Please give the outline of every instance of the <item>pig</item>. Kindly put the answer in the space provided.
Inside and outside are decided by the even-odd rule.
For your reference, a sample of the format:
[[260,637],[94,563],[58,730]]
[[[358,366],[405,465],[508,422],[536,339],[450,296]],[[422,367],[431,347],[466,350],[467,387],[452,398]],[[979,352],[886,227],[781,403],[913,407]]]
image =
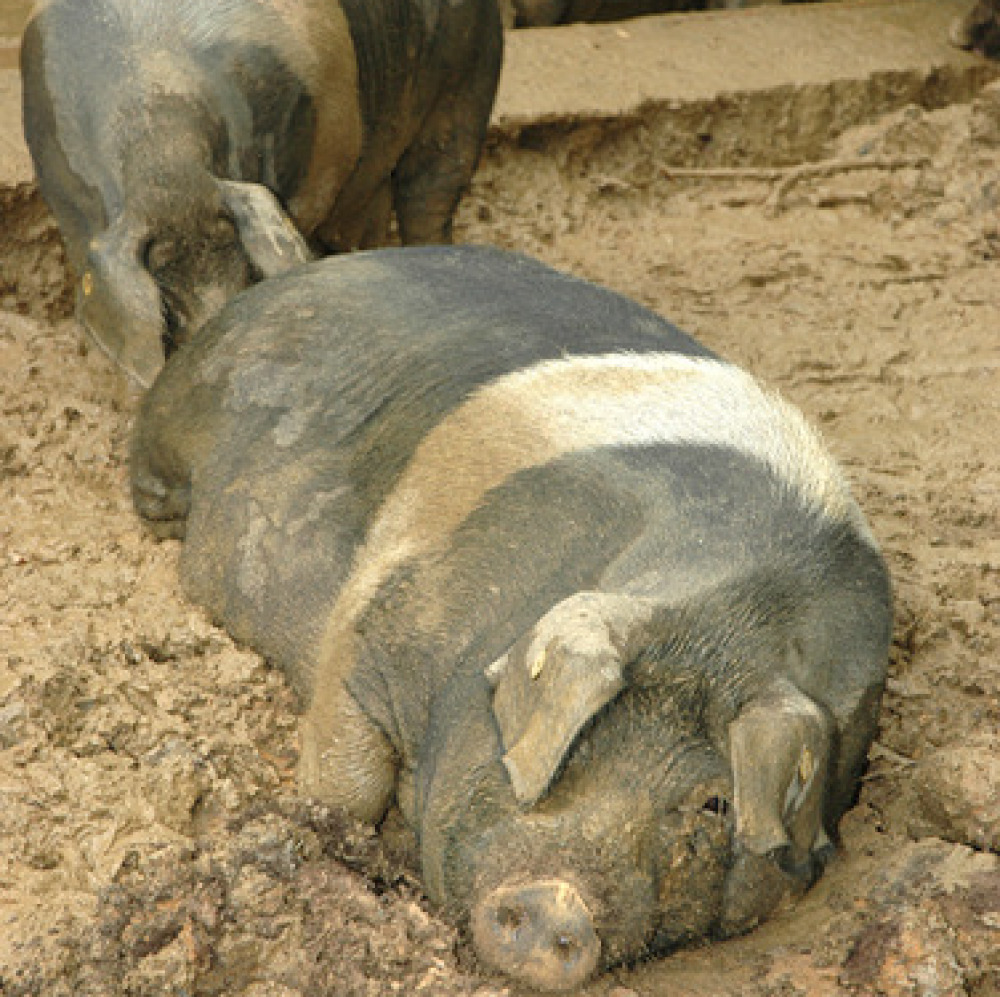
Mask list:
[[441,911],[466,930],[483,965],[541,990],[567,990],[618,963],[749,930],[812,883],[835,847],[838,819],[852,803],[874,732],[886,673],[892,599],[884,559],[836,464],[799,412],[654,313],[620,295],[500,249],[455,246],[381,249],[317,261],[247,290],[169,361],[142,402],[131,444],[134,507],[155,536],[180,538],[183,589],[219,624],[281,668],[303,698],[299,779],[302,792],[376,825],[394,802],[416,834],[425,890]]
[[950,30],[950,40],[956,47],[975,51],[982,55],[995,58],[1000,56],[1000,0],[976,0],[967,13],[956,18],[952,23]]
[[495,95],[502,54],[502,30],[495,0],[107,0],[40,0],[26,28],[21,49],[24,130],[43,196],[59,224],[78,284],[78,315],[95,342],[141,386],[146,388],[170,351],[193,333],[239,289],[307,261],[313,250],[323,253],[381,244],[388,238],[392,208],[403,244],[450,242],[453,212],[474,171]]

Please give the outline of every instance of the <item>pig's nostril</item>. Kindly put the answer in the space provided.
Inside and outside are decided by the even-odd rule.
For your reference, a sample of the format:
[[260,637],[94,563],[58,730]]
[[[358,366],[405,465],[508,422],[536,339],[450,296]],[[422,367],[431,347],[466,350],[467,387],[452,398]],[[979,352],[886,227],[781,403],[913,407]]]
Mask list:
[[571,936],[564,934],[560,934],[554,939],[553,948],[557,956],[565,962],[571,961],[578,956],[580,949],[579,943],[577,939]]
[[523,909],[502,905],[497,908],[495,915],[496,921],[500,928],[507,932],[514,933],[521,927],[525,919],[525,914]]

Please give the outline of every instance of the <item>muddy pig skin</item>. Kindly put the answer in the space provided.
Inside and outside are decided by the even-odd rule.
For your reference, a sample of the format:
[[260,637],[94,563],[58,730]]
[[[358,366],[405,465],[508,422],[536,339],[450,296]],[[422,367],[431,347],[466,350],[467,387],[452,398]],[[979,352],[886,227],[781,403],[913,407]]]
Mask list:
[[78,284],[78,315],[96,342],[142,386],[148,386],[169,351],[202,325],[228,298],[254,281],[280,273],[322,252],[385,244],[393,209],[403,244],[450,242],[453,212],[474,171],[496,91],[503,39],[495,0],[40,0],[26,29],[21,50],[24,130],[44,197],[58,221]]
[[518,255],[484,247],[373,250],[313,263],[245,291],[169,361],[142,404],[133,443],[133,493],[137,511],[159,536],[184,537],[180,569],[187,593],[227,629],[281,667],[305,698],[299,778],[304,792],[375,823],[395,799],[418,835],[426,890],[443,910],[467,928],[483,963],[541,989],[569,989],[613,963],[747,930],[812,882],[828,854],[839,817],[852,802],[876,721],[886,670],[891,595],[883,559],[835,464],[798,412],[654,314],[627,299]]

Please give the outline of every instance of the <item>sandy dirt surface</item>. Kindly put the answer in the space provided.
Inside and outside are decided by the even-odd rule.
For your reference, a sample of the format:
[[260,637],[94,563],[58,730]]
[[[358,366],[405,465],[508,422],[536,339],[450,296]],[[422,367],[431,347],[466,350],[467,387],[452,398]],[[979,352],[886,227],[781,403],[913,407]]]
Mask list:
[[[895,167],[703,175],[663,172],[654,123],[638,120],[606,142],[600,134],[493,145],[460,215],[459,239],[512,247],[636,297],[777,388],[819,425],[845,467],[894,572],[898,616],[882,727],[858,806],[844,821],[842,849],[819,885],[798,905],[748,937],[617,970],[587,988],[588,995],[1000,995],[1000,164],[1000,92],[987,90],[977,100],[930,112],[911,106],[810,150],[810,159],[891,163]],[[18,995],[499,995],[514,989],[481,973],[459,935],[434,917],[421,894],[406,834],[391,827],[379,838],[295,798],[296,713],[289,688],[251,652],[237,648],[180,595],[176,577],[177,546],[143,537],[128,503],[127,445],[136,399],[103,357],[87,348],[75,323],[57,235],[31,186],[0,193],[0,952],[0,996]]]

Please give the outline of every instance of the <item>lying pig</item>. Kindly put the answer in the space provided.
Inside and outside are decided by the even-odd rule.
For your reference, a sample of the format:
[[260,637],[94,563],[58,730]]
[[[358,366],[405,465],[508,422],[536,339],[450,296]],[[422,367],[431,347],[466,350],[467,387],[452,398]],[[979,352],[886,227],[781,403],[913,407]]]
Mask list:
[[143,402],[133,442],[132,483],[136,510],[158,535],[185,538],[180,567],[186,591],[220,623],[280,666],[306,699],[299,778],[304,792],[377,823],[394,799],[418,836],[426,889],[433,900],[467,928],[484,963],[542,989],[572,989],[602,966],[749,929],[816,877],[842,812],[851,804],[873,734],[886,671],[891,595],[884,561],[835,464],[799,413],[653,313],[611,292],[498,249],[452,247],[372,251],[315,263],[246,291],[169,361]]
[[383,243],[393,205],[403,243],[449,242],[454,209],[474,170],[495,93],[501,57],[501,25],[494,0],[41,0],[26,29],[21,54],[24,128],[42,191],[61,228],[71,265],[79,278],[78,315],[97,343],[140,384],[146,387],[170,351],[248,283],[286,270],[310,256],[303,235],[324,251]]

